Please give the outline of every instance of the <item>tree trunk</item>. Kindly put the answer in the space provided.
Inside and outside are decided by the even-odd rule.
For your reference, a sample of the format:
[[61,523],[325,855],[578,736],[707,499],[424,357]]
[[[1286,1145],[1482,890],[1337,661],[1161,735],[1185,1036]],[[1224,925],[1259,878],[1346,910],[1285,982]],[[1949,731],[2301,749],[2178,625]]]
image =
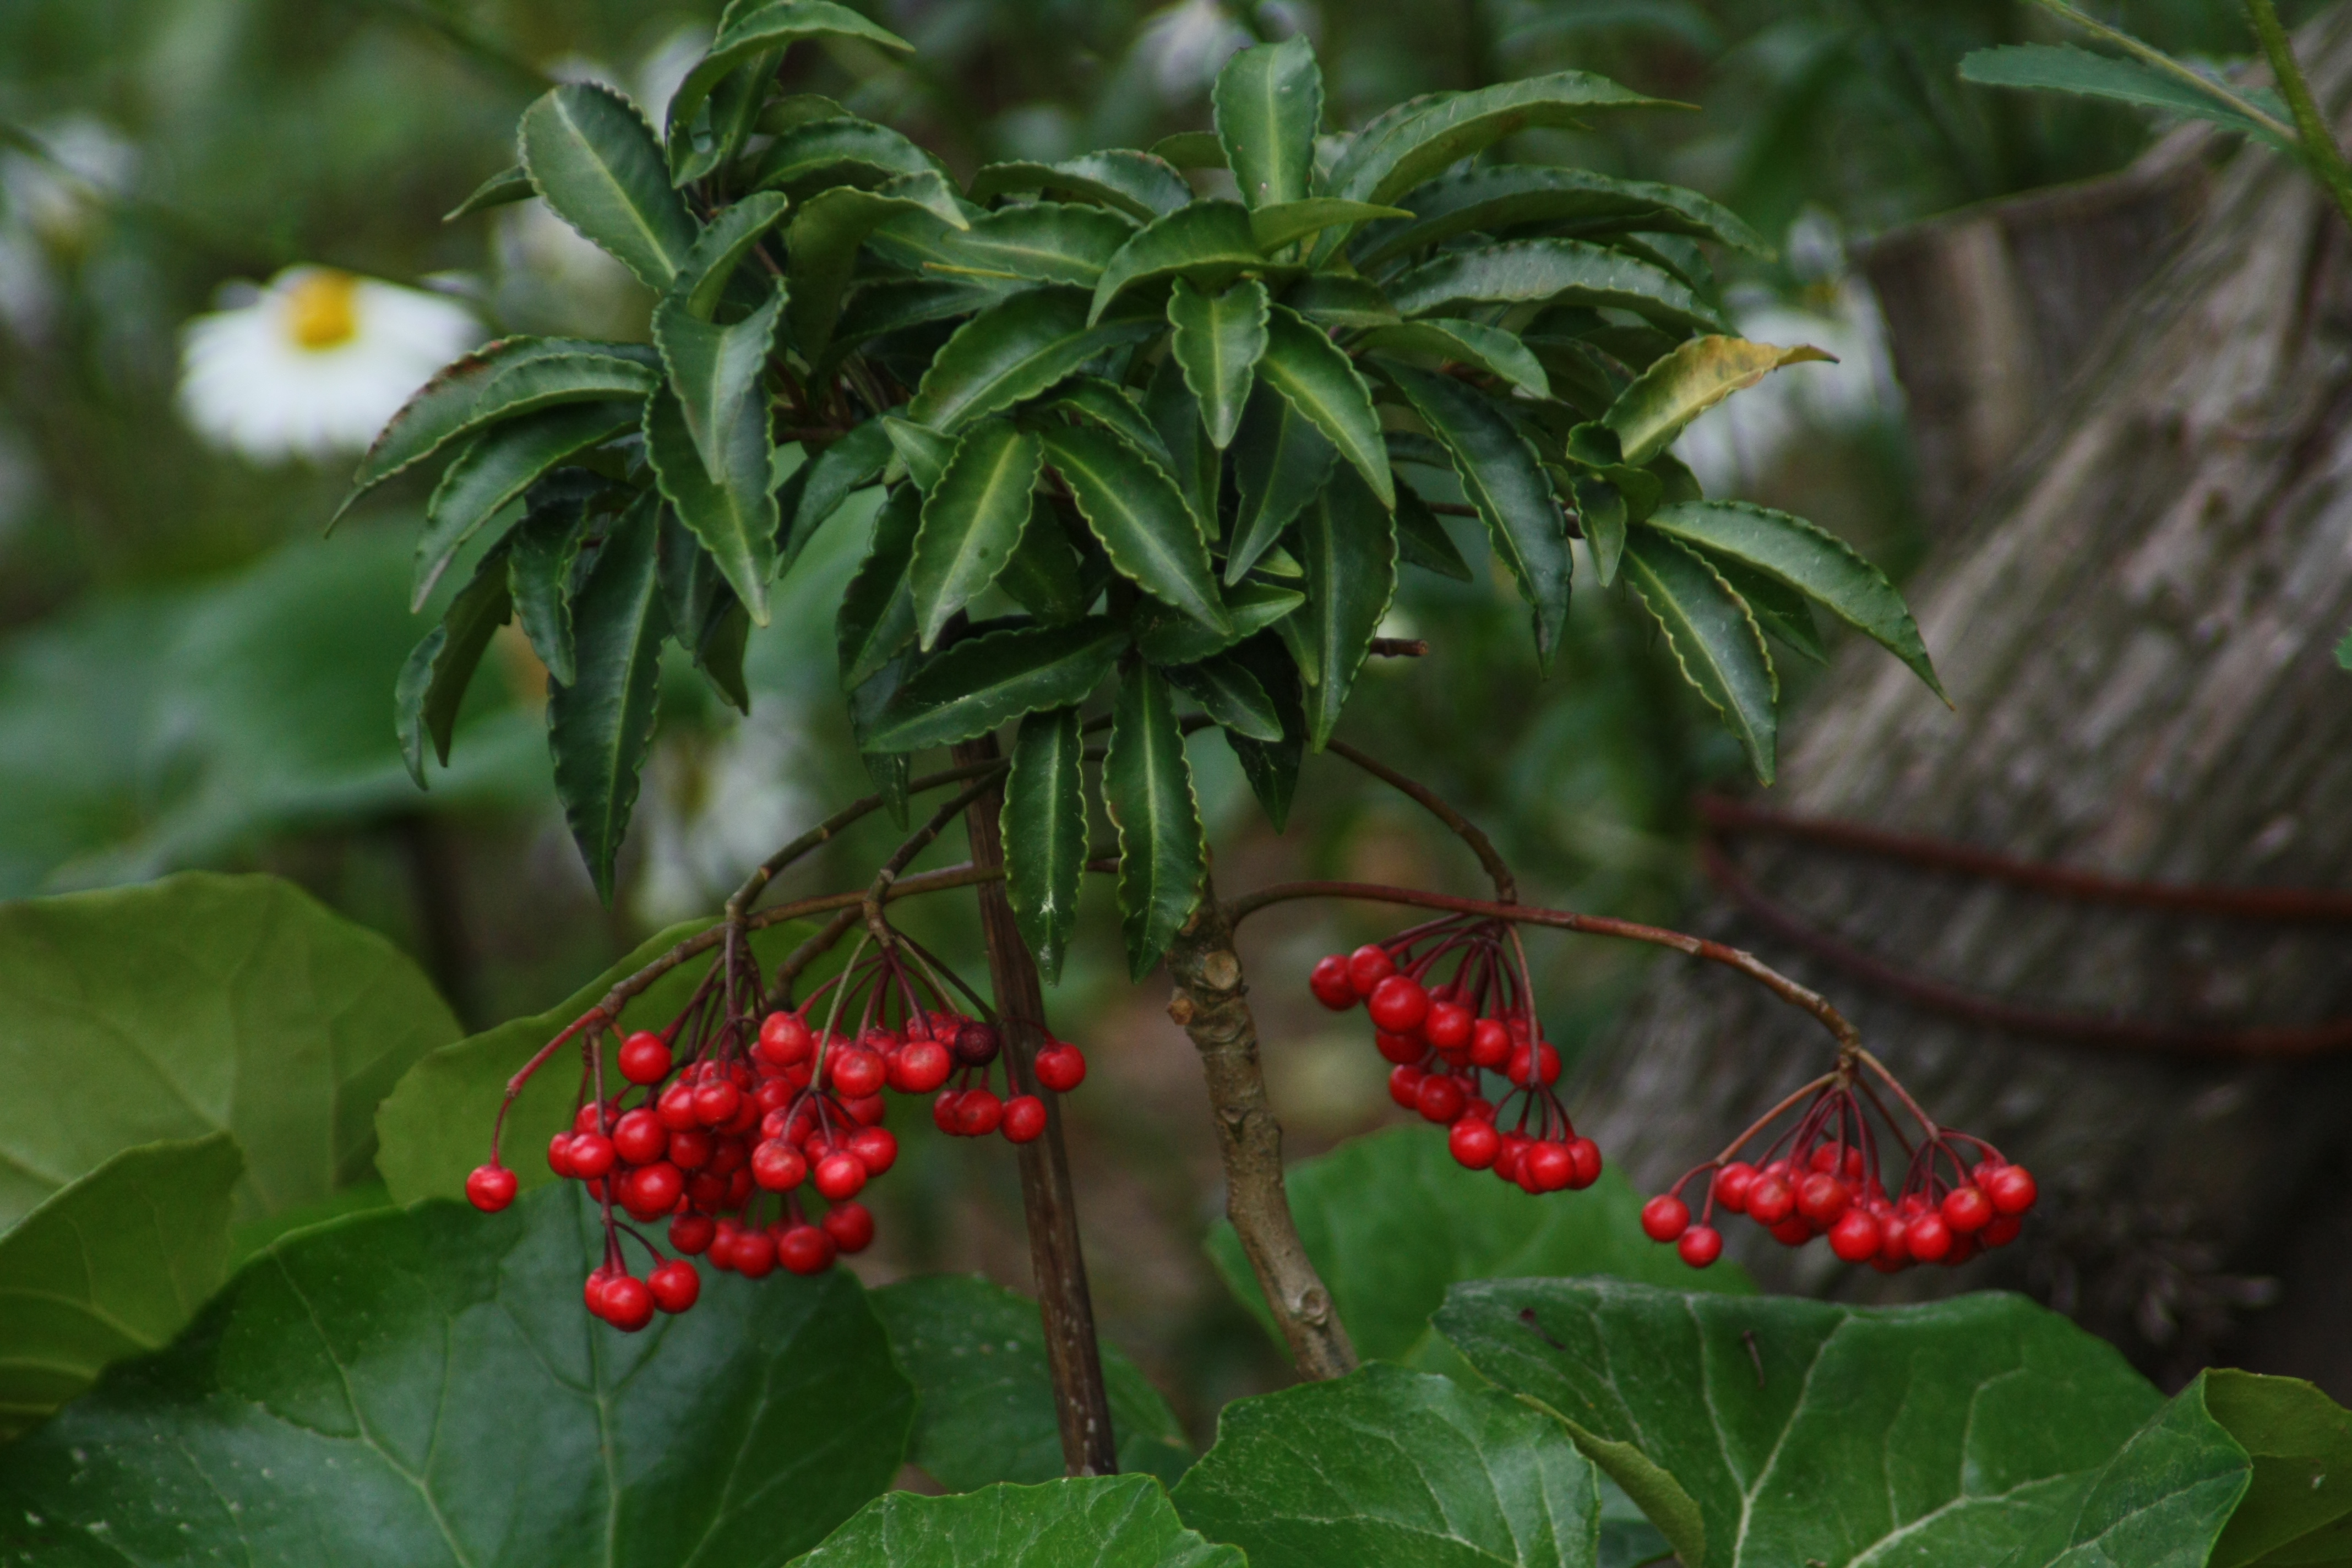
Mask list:
[[[2281,158],[2245,147],[2216,181],[2210,207],[2155,279],[2126,305],[2018,458],[1906,590],[1957,708],[1949,711],[1875,647],[1848,645],[1790,727],[1775,806],[2107,874],[2173,883],[2352,886],[2352,679],[2329,655],[2352,616],[2352,236],[2315,185]],[[2046,1198],[2021,1244],[1953,1273],[1929,1268],[1891,1278],[1841,1268],[1817,1246],[1791,1255],[1735,1221],[1735,1247],[1770,1283],[1887,1300],[1995,1285],[2029,1287],[2174,1380],[2219,1352],[2352,1392],[2343,1251],[2313,1239],[2349,1230],[2352,1058],[2257,1061],[2069,1046],[1990,1030],[1896,1001],[1790,949],[1718,898],[1698,918],[1700,931],[1752,948],[1831,995],[1939,1121],[1987,1137],[2041,1173]],[[2270,926],[2089,904],[1814,847],[1752,841],[1735,851],[1748,875],[1827,932],[1921,973],[2018,1003],[2187,1025],[2308,1024],[2352,1012],[2344,929]],[[1734,978],[1666,961],[1597,1062],[1590,1128],[1643,1184],[1671,1180],[1828,1058],[1812,1022]],[[2307,28],[2301,46],[2324,101],[2340,105],[2352,75],[2352,13],[2339,7]]]

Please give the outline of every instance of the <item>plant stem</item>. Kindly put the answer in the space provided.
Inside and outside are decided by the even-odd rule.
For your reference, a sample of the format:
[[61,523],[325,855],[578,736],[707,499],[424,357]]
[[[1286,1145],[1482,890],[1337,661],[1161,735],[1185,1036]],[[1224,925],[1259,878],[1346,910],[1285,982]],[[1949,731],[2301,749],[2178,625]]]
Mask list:
[[[1047,1108],[1045,1133],[1017,1148],[1032,1258],[1067,1474],[1074,1476],[1116,1474],[1118,1467],[1076,1217],[1057,1098],[1036,1082],[1033,1060],[1043,1040],[1045,1010],[1039,974],[1015,921],[1003,884],[1002,775],[997,772],[966,808],[966,825],[974,869],[996,874],[978,889],[978,902],[1008,1075],[1017,1093],[1036,1095]],[[952,755],[960,766],[996,763],[1001,754],[994,736],[957,745]]]
[[2292,45],[2271,0],[2244,0],[2245,9],[2294,118],[2306,163],[2348,221],[2352,223],[2352,167],[2348,167],[2329,124],[2315,100],[2306,79],[2294,56]]
[[1257,1047],[1257,1035],[1229,919],[1204,872],[1200,904],[1175,939],[1166,960],[1177,989],[1168,1011],[1201,1052],[1226,1178],[1226,1211],[1300,1374],[1318,1381],[1337,1378],[1354,1369],[1358,1360],[1328,1293],[1298,1237],[1285,1191],[1280,1126],[1269,1107]]
[[2291,128],[2223,84],[2198,73],[2169,56],[2129,34],[2101,22],[2063,0],[2036,0],[2046,11],[2119,47],[2155,70],[2172,77],[2264,129],[2283,143],[2292,144],[2296,140]]

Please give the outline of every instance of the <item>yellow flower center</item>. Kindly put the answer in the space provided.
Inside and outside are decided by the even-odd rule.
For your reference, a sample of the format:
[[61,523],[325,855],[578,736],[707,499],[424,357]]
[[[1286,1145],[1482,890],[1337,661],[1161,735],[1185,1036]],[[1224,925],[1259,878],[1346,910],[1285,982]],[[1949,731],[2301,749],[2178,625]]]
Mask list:
[[348,274],[322,269],[306,276],[290,289],[286,305],[286,325],[294,341],[305,350],[321,351],[338,346],[356,335],[355,295],[357,280]]

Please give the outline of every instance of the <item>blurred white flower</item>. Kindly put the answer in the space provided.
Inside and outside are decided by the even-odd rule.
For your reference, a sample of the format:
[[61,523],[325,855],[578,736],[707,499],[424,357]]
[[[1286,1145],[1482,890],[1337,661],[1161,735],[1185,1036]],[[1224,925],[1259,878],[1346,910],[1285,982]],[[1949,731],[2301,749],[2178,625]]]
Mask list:
[[815,801],[792,776],[804,720],[785,702],[763,701],[752,716],[716,733],[681,729],[661,739],[646,768],[639,821],[645,835],[645,860],[632,902],[638,917],[661,925],[690,918],[726,896],[762,858],[815,818]]
[[179,403],[184,416],[205,438],[258,461],[325,458],[339,450],[362,448],[433,373],[485,337],[481,323],[470,310],[444,298],[327,268],[305,266],[288,268],[244,302],[191,321],[184,329]]
[[669,101],[679,85],[707,52],[712,40],[709,26],[691,22],[673,29],[641,62],[636,72],[634,98],[656,129],[665,125]]
[[1234,19],[1217,0],[1181,0],[1149,17],[1134,48],[1148,66],[1161,97],[1171,102],[1186,100],[1212,82],[1226,60],[1254,41],[1250,33]]
[[96,232],[107,201],[128,187],[137,165],[138,148],[108,122],[89,115],[70,115],[35,128],[30,136],[43,153],[0,147],[0,317],[18,336],[36,342],[46,339],[64,287],[58,269],[85,249]]
[[494,221],[494,243],[499,275],[494,295],[499,318],[522,331],[614,339],[643,334],[646,292],[622,263],[584,237],[536,198],[500,208]]

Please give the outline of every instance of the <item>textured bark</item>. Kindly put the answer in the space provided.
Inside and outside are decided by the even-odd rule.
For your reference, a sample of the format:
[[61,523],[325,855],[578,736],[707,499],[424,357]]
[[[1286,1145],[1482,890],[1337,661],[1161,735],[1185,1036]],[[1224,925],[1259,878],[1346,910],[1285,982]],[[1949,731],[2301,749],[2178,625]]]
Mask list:
[[1204,876],[1201,903],[1172,945],[1166,962],[1177,989],[1168,1011],[1201,1053],[1226,1179],[1227,1213],[1300,1374],[1313,1380],[1340,1377],[1357,1366],[1356,1354],[1328,1294],[1301,1243],[1286,1199],[1281,1152],[1281,1128],[1268,1103],[1257,1045],[1257,1034],[1229,919],[1216,899],[1213,880]]
[[[2352,681],[2329,654],[2352,617],[2352,238],[2318,188],[2283,160],[2245,149],[2217,179],[2210,208],[2159,274],[2126,307],[2018,459],[1906,588],[1957,708],[1950,712],[1874,647],[1847,646],[1790,731],[1777,805],[2126,877],[2184,882],[2346,887],[2352,879]],[[1956,1274],[1925,1269],[1887,1280],[1785,1252],[1738,1224],[1735,1244],[1773,1280],[1879,1299],[2003,1283],[2028,1285],[2169,1377],[2217,1352],[2304,1359],[2296,1369],[2348,1391],[2342,1277],[2326,1278],[2327,1249],[2295,1250],[2296,1216],[2333,1213],[2352,1135],[2352,1060],[2256,1063],[2068,1047],[1976,1028],[1875,995],[1762,933],[1717,900],[1697,924],[1786,965],[1854,1016],[1867,1041],[1944,1121],[1989,1137],[2042,1174],[2047,1200],[2023,1243]],[[1813,847],[1753,843],[1738,858],[1773,895],[1844,939],[1934,976],[2016,1001],[2188,1024],[2306,1024],[2352,1010],[2345,931],[2261,926],[2074,903]],[[1589,1128],[1646,1184],[1683,1168],[1828,1058],[1808,1023],[1744,984],[1664,965],[1598,1062]],[[2352,13],[2336,9],[2304,36],[2325,101],[2341,105],[2352,69]],[[2284,1299],[2232,1346],[2229,1336],[2276,1274]]]

